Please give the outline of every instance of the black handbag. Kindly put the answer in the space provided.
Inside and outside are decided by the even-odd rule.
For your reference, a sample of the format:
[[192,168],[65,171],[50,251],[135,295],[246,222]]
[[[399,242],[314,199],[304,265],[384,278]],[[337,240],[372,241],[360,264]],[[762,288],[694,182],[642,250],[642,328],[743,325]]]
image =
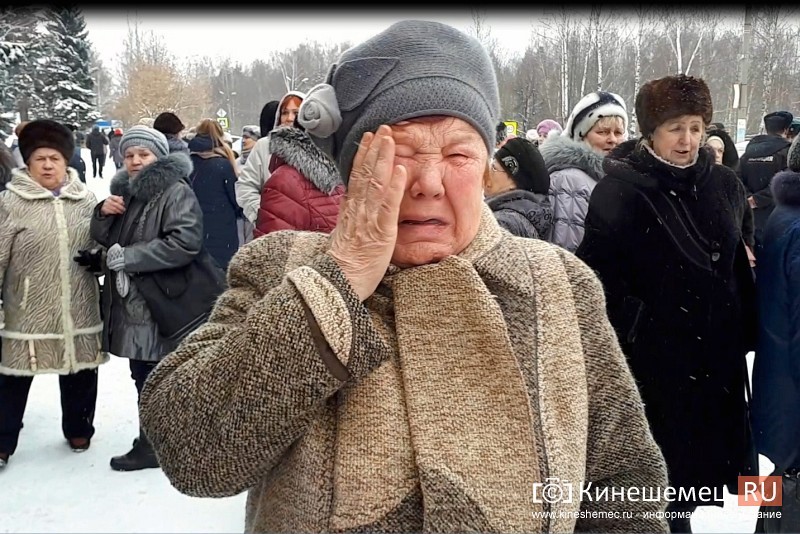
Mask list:
[[759,511],[759,519],[757,520],[755,532],[768,534],[779,533],[800,533],[800,471],[796,469],[785,470],[778,468],[771,474],[781,476],[782,502],[780,506],[760,506]]
[[204,247],[191,263],[183,267],[153,272],[132,274],[131,279],[145,300],[151,315],[158,328],[160,335],[167,341],[178,342],[207,321],[217,298],[226,288],[225,273],[216,263]]

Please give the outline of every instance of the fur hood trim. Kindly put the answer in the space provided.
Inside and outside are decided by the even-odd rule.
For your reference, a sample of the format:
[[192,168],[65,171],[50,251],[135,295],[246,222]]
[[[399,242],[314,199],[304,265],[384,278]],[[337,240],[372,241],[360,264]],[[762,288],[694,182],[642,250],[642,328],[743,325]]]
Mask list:
[[280,158],[287,164],[296,169],[316,187],[329,196],[338,185],[342,184],[338,169],[332,159],[328,156],[314,143],[306,132],[297,128],[282,127],[274,130],[269,134],[270,151]]
[[188,184],[188,177],[194,168],[189,155],[183,152],[176,152],[158,160],[144,168],[134,180],[130,180],[127,170],[122,169],[113,178],[110,185],[110,194],[126,197],[135,197],[146,202],[150,200],[178,181],[183,180]]
[[[50,200],[56,198],[51,191],[38,184],[31,176],[27,168],[15,168],[12,172],[12,179],[7,185],[7,189],[22,198],[28,200],[41,199]],[[60,191],[59,197],[74,200],[80,200],[85,198],[90,193],[85,185],[81,182],[75,169],[68,167],[66,180]]]
[[593,151],[584,141],[576,141],[564,135],[558,135],[548,139],[545,143],[540,144],[539,149],[549,173],[570,168],[576,168],[583,171],[597,182],[605,175],[602,165],[604,157]]
[[785,170],[775,175],[772,180],[770,186],[775,201],[778,205],[782,205],[800,207],[800,172]]

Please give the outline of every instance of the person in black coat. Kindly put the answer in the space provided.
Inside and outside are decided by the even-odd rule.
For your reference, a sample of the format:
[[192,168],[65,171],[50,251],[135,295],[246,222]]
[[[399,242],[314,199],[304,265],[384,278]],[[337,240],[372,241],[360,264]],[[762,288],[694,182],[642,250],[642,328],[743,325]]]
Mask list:
[[229,262],[239,247],[237,219],[242,216],[242,211],[237,203],[234,188],[237,178],[235,162],[232,152],[222,140],[222,129],[216,121],[206,119],[197,127],[197,134],[189,143],[190,156],[194,167],[190,180],[203,212],[204,240],[205,247],[221,268],[226,270]]
[[517,137],[509,140],[502,147],[496,151],[484,179],[484,190],[487,204],[492,210],[500,226],[517,236],[544,239],[553,223],[553,210],[548,197],[550,178],[542,156],[536,146],[526,139]]
[[785,111],[778,111],[766,115],[763,120],[767,134],[755,136],[748,144],[739,162],[737,173],[743,182],[748,192],[748,201],[754,212],[755,236],[755,254],[758,258],[763,230],[767,220],[773,209],[774,205],[769,185],[772,178],[779,172],[787,168],[787,161],[788,151],[791,144],[787,138],[787,133],[793,119],[793,115]]
[[763,248],[757,265],[759,326],[758,344],[753,367],[753,425],[758,451],[774,463],[778,475],[792,468],[800,468],[800,143],[795,138],[790,155],[790,169],[776,175],[771,182],[771,190],[776,206],[764,227]]
[[[733,141],[729,134],[723,129],[718,126],[721,123],[713,123],[708,131],[708,137],[706,140],[706,146],[713,154],[717,164],[724,165],[729,168],[736,170],[738,166],[739,156]],[[748,257],[750,260],[751,267],[755,267],[755,256],[753,251],[755,247],[755,227],[753,211],[748,202],[746,209],[742,228],[747,249]]]
[[[754,456],[749,440],[745,401],[746,353],[754,348],[755,326],[755,290],[741,231],[746,206],[743,186],[731,169],[714,164],[709,151],[701,149],[705,129],[712,117],[711,96],[705,81],[679,74],[646,83],[636,96],[636,114],[643,137],[622,143],[605,158],[603,165],[606,175],[593,190],[585,223],[585,237],[575,254],[596,271],[605,288],[608,313],[638,384],[653,434],[665,457],[672,488],[713,488],[715,498],[721,497],[724,486],[736,494],[738,474],[749,474],[754,466],[745,463]],[[667,510],[692,511],[699,505],[723,505],[716,499],[700,498],[672,502]],[[672,532],[691,532],[688,518],[670,521]]]

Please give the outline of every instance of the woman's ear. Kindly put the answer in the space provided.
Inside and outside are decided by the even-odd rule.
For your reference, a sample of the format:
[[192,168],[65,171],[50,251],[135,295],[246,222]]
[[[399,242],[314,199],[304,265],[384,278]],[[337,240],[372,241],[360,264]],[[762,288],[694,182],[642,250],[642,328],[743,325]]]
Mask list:
[[485,168],[483,176],[482,181],[484,192],[491,190],[492,180],[491,164],[492,160],[490,158]]

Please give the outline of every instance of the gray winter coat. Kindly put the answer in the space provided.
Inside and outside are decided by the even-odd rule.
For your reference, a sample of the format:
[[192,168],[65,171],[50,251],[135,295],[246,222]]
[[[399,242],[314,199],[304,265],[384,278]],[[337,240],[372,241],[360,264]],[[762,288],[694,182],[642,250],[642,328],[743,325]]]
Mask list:
[[97,367],[109,358],[101,351],[100,338],[102,327],[99,304],[99,287],[95,276],[72,260],[79,250],[97,246],[90,237],[89,224],[96,198],[79,179],[74,169],[68,169],[68,175],[58,197],[34,181],[26,170],[16,169],[6,191],[0,194],[0,286],[2,290],[4,325],[0,333],[2,337],[2,358],[0,362],[0,375],[31,376],[45,373],[68,374]]
[[550,188],[549,195],[553,211],[553,224],[546,240],[574,253],[581,242],[584,234],[584,222],[588,209],[590,196],[596,184],[604,175],[602,168],[603,157],[592,150],[586,143],[576,141],[564,135],[551,138],[539,148],[550,176]]
[[156,161],[141,171],[135,179],[130,180],[127,171],[123,169],[113,178],[110,187],[111,194],[123,196],[127,210],[124,215],[106,217],[100,214],[101,203],[96,206],[91,225],[91,234],[96,241],[107,248],[116,243],[124,246],[125,271],[131,278],[130,291],[125,298],[120,297],[115,287],[116,275],[104,266],[106,278],[103,305],[106,320],[103,335],[104,346],[111,354],[138,360],[159,361],[176,347],[177,343],[169,343],[161,338],[144,299],[136,286],[136,273],[152,272],[181,267],[190,263],[203,247],[203,215],[196,197],[187,180],[193,168],[190,158],[181,151]]
[[500,226],[517,236],[523,237],[544,239],[550,230],[553,219],[552,209],[549,199],[546,195],[534,193],[526,190],[514,189],[491,197],[486,200],[487,204],[493,212]]

